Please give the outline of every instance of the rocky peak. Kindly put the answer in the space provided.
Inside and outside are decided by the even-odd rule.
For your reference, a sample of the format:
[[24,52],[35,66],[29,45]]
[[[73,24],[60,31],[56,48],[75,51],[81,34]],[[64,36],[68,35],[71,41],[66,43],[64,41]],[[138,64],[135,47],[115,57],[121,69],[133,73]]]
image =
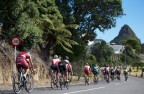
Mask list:
[[111,43],[120,44],[121,45],[123,41],[124,41],[131,38],[137,39],[139,41],[138,37],[136,36],[134,32],[129,26],[125,24],[121,29],[118,35],[119,36],[117,36],[111,41],[109,42]]
[[128,25],[124,25],[121,29],[118,36],[123,36],[136,37],[135,33],[134,32]]

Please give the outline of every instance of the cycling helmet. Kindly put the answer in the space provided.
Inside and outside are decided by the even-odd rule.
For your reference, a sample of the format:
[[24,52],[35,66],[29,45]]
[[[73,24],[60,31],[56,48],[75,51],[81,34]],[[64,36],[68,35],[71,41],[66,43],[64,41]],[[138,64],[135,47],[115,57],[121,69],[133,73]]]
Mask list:
[[24,51],[27,52],[29,55],[30,53],[30,52],[28,49]]
[[87,62],[86,65],[89,65]]
[[58,57],[58,55],[54,55],[54,59],[57,59]]
[[69,60],[69,57],[67,56],[64,57],[66,58],[64,59]]

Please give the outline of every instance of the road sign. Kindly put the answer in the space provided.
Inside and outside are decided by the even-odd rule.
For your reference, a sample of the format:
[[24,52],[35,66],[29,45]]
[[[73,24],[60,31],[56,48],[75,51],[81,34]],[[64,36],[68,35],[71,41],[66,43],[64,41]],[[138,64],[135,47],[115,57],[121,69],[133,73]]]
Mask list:
[[15,46],[19,46],[21,44],[21,40],[19,36],[13,36],[10,40],[11,45]]

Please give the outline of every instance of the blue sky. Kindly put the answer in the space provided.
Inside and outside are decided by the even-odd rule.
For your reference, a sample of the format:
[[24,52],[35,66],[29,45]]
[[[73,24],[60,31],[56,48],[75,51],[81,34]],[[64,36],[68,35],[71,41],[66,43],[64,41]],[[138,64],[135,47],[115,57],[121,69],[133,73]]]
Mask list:
[[116,27],[114,28],[110,28],[112,29],[107,30],[103,33],[98,31],[97,34],[96,40],[97,39],[103,39],[107,42],[109,42],[113,39],[118,35],[121,28],[124,24],[125,24],[129,25],[132,30],[133,30],[136,35],[141,41],[141,43],[144,43],[144,0],[122,0],[122,4],[124,12],[127,15],[117,18],[117,20]]

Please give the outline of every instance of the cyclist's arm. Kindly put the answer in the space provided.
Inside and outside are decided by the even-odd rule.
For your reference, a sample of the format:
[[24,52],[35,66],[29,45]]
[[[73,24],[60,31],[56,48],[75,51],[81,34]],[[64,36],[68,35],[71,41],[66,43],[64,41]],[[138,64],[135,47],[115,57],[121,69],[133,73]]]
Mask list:
[[30,65],[30,67],[31,71],[34,71],[34,67],[31,56],[30,54],[29,59],[30,63],[29,61]]
[[71,68],[70,67],[71,71],[71,72],[73,76],[73,70],[71,65],[70,64]]

